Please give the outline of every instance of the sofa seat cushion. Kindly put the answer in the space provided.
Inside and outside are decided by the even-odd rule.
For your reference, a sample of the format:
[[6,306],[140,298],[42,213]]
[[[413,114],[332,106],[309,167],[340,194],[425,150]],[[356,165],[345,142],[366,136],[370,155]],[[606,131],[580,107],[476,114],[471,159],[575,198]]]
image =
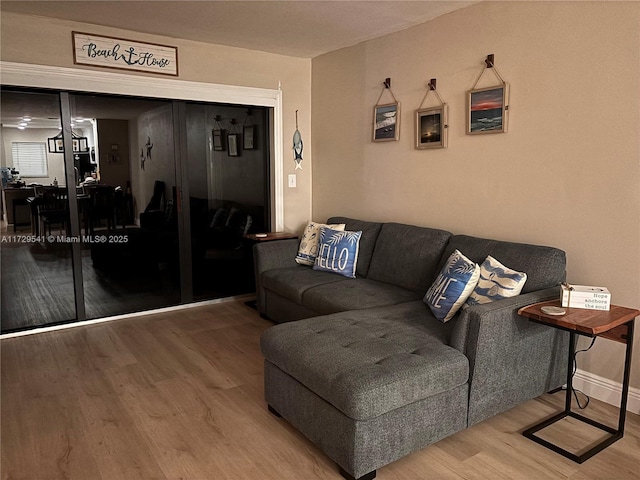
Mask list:
[[261,338],[261,347],[265,358],[349,417],[358,420],[367,420],[412,403],[463,385],[468,382],[469,368],[467,357],[442,342],[442,333],[434,326],[440,322],[427,318],[426,307],[418,302],[403,305],[363,311],[352,311],[312,318],[275,326],[265,331]]
[[389,284],[363,278],[349,279],[335,275],[343,280],[336,282],[324,283],[305,290],[302,297],[302,302],[304,306],[321,314],[335,313],[349,310],[364,309],[382,306],[393,305],[422,298],[420,293]]
[[269,270],[263,273],[262,278],[263,287],[276,293],[281,296],[300,304],[302,303],[303,294],[310,288],[329,283],[343,281],[345,277],[328,272],[314,271],[311,267],[305,266],[294,266]]

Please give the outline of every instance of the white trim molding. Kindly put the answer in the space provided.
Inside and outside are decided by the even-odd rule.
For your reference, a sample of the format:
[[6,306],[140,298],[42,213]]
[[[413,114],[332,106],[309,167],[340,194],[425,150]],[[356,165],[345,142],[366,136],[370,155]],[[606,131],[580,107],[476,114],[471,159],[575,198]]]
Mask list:
[[281,231],[284,227],[283,166],[283,133],[282,92],[279,88],[269,89],[197,82],[165,78],[151,78],[144,76],[85,69],[71,68],[0,61],[0,80],[3,85],[10,86],[32,87],[146,97],[224,103],[230,104],[263,106],[273,108],[274,158],[274,215],[276,228]]
[[[573,380],[573,387],[591,397],[609,404],[619,407],[621,399],[622,388],[622,384],[606,378],[578,369],[575,374]],[[636,388],[630,387],[628,396],[627,411],[636,414],[640,414],[640,389]]]

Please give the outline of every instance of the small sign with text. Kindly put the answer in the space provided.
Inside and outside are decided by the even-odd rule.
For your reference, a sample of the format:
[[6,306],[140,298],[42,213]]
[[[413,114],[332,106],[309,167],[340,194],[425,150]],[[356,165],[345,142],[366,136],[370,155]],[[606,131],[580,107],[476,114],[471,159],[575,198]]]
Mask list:
[[102,67],[138,71],[177,76],[178,70],[177,47],[145,43],[123,39],[101,36],[79,32],[73,32],[74,63]]

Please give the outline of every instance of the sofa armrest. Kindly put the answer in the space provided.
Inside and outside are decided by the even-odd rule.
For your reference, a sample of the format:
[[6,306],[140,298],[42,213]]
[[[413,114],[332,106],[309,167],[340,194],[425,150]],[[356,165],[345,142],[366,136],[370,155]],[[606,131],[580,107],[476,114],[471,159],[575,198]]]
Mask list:
[[468,357],[470,366],[470,379],[468,425],[472,425],[540,395],[563,384],[566,376],[569,334],[560,330],[532,322],[516,313],[521,307],[543,301],[559,298],[559,288],[554,287],[490,303],[469,307],[462,311],[453,329],[450,344]]
[[253,246],[253,250],[255,277],[257,304],[258,311],[262,314],[266,314],[265,303],[265,296],[262,284],[262,274],[266,271],[279,268],[292,267],[298,265],[295,261],[295,257],[298,251],[299,240],[295,239],[282,240],[258,243]]

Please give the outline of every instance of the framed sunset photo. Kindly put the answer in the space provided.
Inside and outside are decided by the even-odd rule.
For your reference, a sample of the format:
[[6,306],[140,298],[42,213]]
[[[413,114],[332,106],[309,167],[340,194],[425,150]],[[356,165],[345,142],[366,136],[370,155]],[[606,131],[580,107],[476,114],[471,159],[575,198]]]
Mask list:
[[476,134],[503,133],[507,131],[508,99],[508,84],[478,89],[468,91],[467,100],[467,134]]
[[441,107],[415,110],[415,125],[416,129],[415,136],[416,143],[415,148],[420,149],[447,148],[447,113],[448,107],[444,103]]

